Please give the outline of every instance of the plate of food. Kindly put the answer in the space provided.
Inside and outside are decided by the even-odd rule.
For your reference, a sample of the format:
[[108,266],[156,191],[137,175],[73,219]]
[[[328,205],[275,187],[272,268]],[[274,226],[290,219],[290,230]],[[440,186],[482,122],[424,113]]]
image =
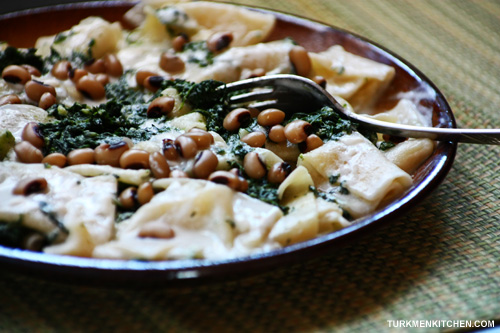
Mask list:
[[393,137],[364,129],[354,122],[340,118],[330,107],[299,110],[260,108],[255,104],[232,105],[225,84],[244,79],[277,74],[292,74],[309,78],[321,86],[349,111],[379,120],[418,126],[456,127],[454,117],[443,95],[425,75],[395,54],[362,37],[325,24],[279,12],[224,3],[197,1],[145,1],[138,3],[107,1],[56,6],[3,15],[0,39],[0,145],[0,265],[40,275],[85,282],[136,285],[159,283],[166,286],[181,282],[223,278],[266,270],[323,254],[373,228],[402,215],[438,186],[452,165],[457,143]]

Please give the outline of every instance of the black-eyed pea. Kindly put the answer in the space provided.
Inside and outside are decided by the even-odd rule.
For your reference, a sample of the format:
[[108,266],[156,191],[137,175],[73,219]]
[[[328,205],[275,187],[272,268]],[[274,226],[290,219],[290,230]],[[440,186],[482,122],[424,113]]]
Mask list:
[[192,171],[194,178],[206,179],[212,172],[214,172],[217,167],[218,163],[218,159],[216,155],[212,151],[208,150],[203,150],[196,155],[195,160]]
[[275,125],[271,127],[268,134],[268,138],[272,141],[276,143],[280,143],[286,141],[285,131],[283,126],[281,125]]
[[122,154],[130,149],[128,144],[124,141],[120,141],[112,144],[106,143],[102,143],[94,149],[94,154],[95,162],[100,165],[109,165],[115,167],[120,167],[120,159]]
[[208,132],[204,130],[196,128],[193,128],[186,133],[184,135],[189,137],[193,139],[196,143],[199,149],[203,150],[208,148],[214,143],[214,139],[212,135]]
[[149,164],[149,155],[150,155],[147,151],[135,149],[131,149],[124,152],[120,157],[119,163],[121,168],[128,169],[149,169],[150,165]]
[[224,119],[223,124],[223,126],[226,130],[231,131],[235,131],[239,129],[240,127],[244,126],[249,122],[251,118],[251,111],[245,108],[237,108],[228,113]]
[[41,177],[35,178],[28,178],[20,180],[13,189],[12,193],[16,195],[22,195],[26,196],[35,193],[46,192],[48,188],[48,184],[45,178]]
[[149,76],[145,78],[143,82],[143,86],[148,90],[152,92],[156,92],[160,88],[162,84],[165,79],[163,76]]
[[14,150],[19,161],[25,163],[39,163],[42,161],[43,157],[42,151],[27,141],[22,141],[14,146]]
[[104,86],[110,82],[109,76],[106,74],[100,73],[95,75],[95,80],[102,84]]
[[80,148],[69,152],[67,156],[67,161],[68,165],[92,164],[95,162],[94,150],[90,148]]
[[82,93],[86,96],[93,100],[100,100],[104,98],[106,93],[105,89],[102,83],[101,83],[94,78],[88,75],[84,75],[86,76],[81,77],[76,84],[76,88]]
[[52,86],[36,80],[29,80],[25,85],[25,91],[28,97],[32,100],[36,102],[39,102],[41,97],[44,93],[48,92],[55,96],[56,96],[56,91],[54,87]]
[[16,84],[26,84],[30,79],[31,81],[31,75],[28,71],[28,70],[18,65],[9,65],[4,68],[2,72],[2,77],[5,81]]
[[40,98],[38,106],[43,109],[46,110],[57,102],[57,100],[55,96],[52,93],[48,92],[44,92]]
[[251,178],[255,179],[259,179],[263,178],[266,174],[267,170],[266,166],[259,156],[257,152],[250,152],[245,155],[243,163],[244,170],[247,175]]
[[217,32],[210,36],[207,40],[207,48],[212,52],[216,53],[221,51],[229,47],[230,43],[233,41],[234,37],[232,32],[222,31],[221,32]]
[[221,171],[216,171],[211,174],[208,178],[208,180],[218,184],[226,185],[232,189],[237,191],[239,189],[240,185],[240,181],[239,177],[228,171],[224,171],[220,170]]
[[170,139],[164,139],[163,142],[163,154],[167,160],[174,161],[180,159],[179,148],[175,143],[174,140]]
[[136,73],[135,77],[137,85],[140,86],[144,86],[144,82],[146,79],[147,78],[151,76],[154,77],[154,76],[158,76],[158,74],[154,72],[146,70],[138,70]]
[[170,178],[189,178],[188,174],[182,170],[178,169],[173,169],[170,174]]
[[257,118],[258,123],[262,126],[272,126],[282,123],[285,118],[285,114],[286,113],[281,110],[274,108],[270,108],[264,110],[260,112]]
[[237,190],[241,192],[245,192],[247,191],[249,186],[248,181],[244,178],[243,177],[239,177],[239,184]]
[[181,34],[177,36],[172,40],[172,45],[173,49],[177,52],[179,52],[183,51],[185,45],[189,42],[189,38],[188,36],[184,34]]
[[258,115],[261,111],[259,109],[252,107],[248,107],[246,108],[250,111],[251,117],[252,118],[254,118],[258,116]]
[[66,60],[62,60],[54,64],[54,65],[51,70],[51,74],[56,78],[60,80],[65,80],[69,78],[71,70],[72,70],[72,66],[70,62]]
[[249,133],[241,138],[241,141],[244,142],[250,146],[255,148],[264,146],[264,145],[266,141],[266,137],[265,133],[258,131],[257,131]]
[[292,169],[291,165],[285,162],[279,162],[274,164],[271,168],[268,173],[268,180],[270,183],[274,183],[278,184],[283,182],[290,173],[291,173]]
[[152,221],[145,224],[140,228],[138,236],[142,238],[152,238],[169,239],[175,237],[175,233],[173,229],[167,224],[161,221]]
[[304,76],[308,76],[312,68],[311,61],[308,53],[306,49],[301,46],[294,46],[289,52],[289,57],[297,75]]
[[238,177],[239,183],[239,184],[236,190],[240,191],[241,192],[246,192],[248,189],[248,181],[242,176],[242,172],[237,168],[233,168],[228,171]]
[[84,69],[90,73],[94,74],[101,73],[105,73],[106,71],[106,65],[103,59],[93,59],[84,64]]
[[175,105],[175,101],[174,98],[166,96],[161,96],[156,98],[152,101],[148,107],[147,112],[147,117],[152,118],[157,118],[162,116],[167,115],[173,110]]
[[297,144],[305,141],[313,129],[311,124],[303,120],[298,119],[291,122],[286,125],[284,130],[286,139],[292,143]]
[[4,95],[0,97],[0,106],[10,104],[21,104],[22,102],[20,98],[17,95],[13,94],[7,94],[9,95]]
[[149,202],[153,197],[155,193],[152,184],[149,182],[148,182],[141,184],[137,189],[137,200],[140,205],[143,205]]
[[114,54],[106,54],[102,59],[104,63],[105,67],[105,73],[106,73],[114,77],[118,77],[122,75],[123,73],[123,67],[120,61],[116,55]]
[[44,163],[56,166],[62,168],[66,165],[67,161],[67,157],[63,154],[59,153],[52,153],[47,155],[43,158],[41,162]]
[[150,168],[155,178],[159,179],[161,178],[165,178],[169,177],[170,173],[170,168],[165,156],[162,154],[158,152],[153,152],[155,153],[150,154],[149,159]]
[[184,135],[180,135],[175,139],[175,143],[178,148],[179,154],[182,158],[189,159],[195,157],[198,151],[198,147],[196,143],[193,139],[189,137]]
[[70,69],[68,77],[70,78],[73,83],[77,83],[81,78],[88,75],[88,73],[86,70],[76,68],[78,69]]
[[138,205],[137,196],[137,188],[132,186],[127,188],[121,192],[119,197],[118,198],[119,203],[122,208],[126,210],[131,210],[135,209]]
[[167,52],[165,52],[161,54],[160,59],[159,66],[165,71],[171,74],[175,74],[184,71],[185,67],[185,64],[183,60],[178,56],[174,54]]
[[39,77],[41,76],[41,72],[35,67],[31,65],[25,64],[24,64],[20,66],[22,67],[28,71],[30,75],[37,77]]
[[23,129],[22,133],[21,134],[21,138],[25,141],[27,141],[37,148],[40,149],[44,146],[44,139],[40,133],[39,124],[35,122],[28,122]]
[[306,153],[311,151],[323,145],[323,140],[318,136],[314,134],[310,134],[312,135],[309,135],[304,143],[305,143],[305,147],[301,148],[302,152]]
[[233,168],[228,171],[239,177],[243,176],[242,175],[241,171],[237,168]]

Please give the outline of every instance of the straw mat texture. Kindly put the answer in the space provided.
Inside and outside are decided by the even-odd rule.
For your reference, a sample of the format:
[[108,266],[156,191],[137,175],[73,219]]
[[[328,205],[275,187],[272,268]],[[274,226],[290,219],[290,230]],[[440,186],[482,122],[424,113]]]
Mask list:
[[[409,330],[389,328],[387,320],[483,320],[500,319],[500,176],[500,147],[460,144],[453,169],[437,190],[405,216],[342,248],[335,249],[323,257],[242,279],[175,289],[141,290],[102,289],[50,282],[5,271],[0,271],[0,332],[292,332],[303,331],[362,332],[392,332]],[[436,84],[445,95],[455,113],[459,127],[500,127],[500,2],[491,0],[402,0],[366,1],[315,0],[291,1],[267,0],[238,0],[237,3],[254,5],[304,16],[360,34],[398,54],[416,66]],[[439,331],[443,329],[429,328],[417,331]]]

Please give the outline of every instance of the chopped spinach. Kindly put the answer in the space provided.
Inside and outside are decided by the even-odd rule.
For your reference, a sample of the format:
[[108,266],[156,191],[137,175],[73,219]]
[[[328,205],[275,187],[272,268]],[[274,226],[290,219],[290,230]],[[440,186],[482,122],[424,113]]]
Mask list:
[[334,196],[333,196],[329,193],[324,192],[320,191],[315,187],[313,186],[309,186],[309,190],[317,197],[321,198],[329,202],[332,202],[337,203],[337,202]]
[[[102,142],[108,142],[118,137],[127,137],[135,141],[146,141],[153,135],[166,131],[170,129],[167,125],[152,125],[146,128],[141,127],[147,119],[147,111],[148,103],[143,100],[160,95],[160,91],[151,97],[143,92],[127,87],[124,76],[118,82],[107,86],[108,102],[92,107],[82,104],[76,103],[72,106],[54,105],[47,112],[57,120],[49,123],[40,124],[40,130],[45,139],[45,153],[58,152],[66,154],[73,149],[82,148],[94,148]],[[197,111],[202,112],[212,126],[208,128],[212,130],[217,126],[215,122],[224,116],[225,94],[223,89],[217,89],[222,83],[211,80],[195,83],[179,80],[165,80],[162,84],[162,90],[173,86],[180,94],[182,99],[190,104]]]
[[393,148],[396,144],[392,142],[388,141],[384,141],[380,143],[379,148],[381,151],[385,151],[391,149],[389,148]]
[[345,134],[349,134],[356,129],[357,125],[351,121],[343,119],[330,107],[323,107],[317,111],[309,113],[297,113],[293,114],[290,120],[301,119],[306,121],[311,124],[313,128],[313,132],[323,140],[329,140],[336,139]]
[[4,51],[0,52],[0,73],[6,67],[10,65],[21,65],[25,64],[33,66],[42,72],[44,69],[44,61],[41,56],[36,55],[36,49],[32,48],[26,49],[18,49],[9,45]]
[[24,248],[25,239],[29,236],[34,234],[38,234],[42,236],[44,245],[49,243],[46,236],[41,235],[41,233],[33,229],[26,227],[22,225],[22,217],[18,221],[12,222],[8,222],[0,221],[0,245],[1,245],[13,248]]
[[53,122],[45,123],[39,125],[40,131],[45,140],[45,153],[58,152],[66,154],[70,151],[79,148],[94,148],[102,142],[106,142],[118,137],[127,137],[136,141],[144,141],[149,139],[153,135],[164,131],[168,129],[167,127],[158,127],[152,126],[145,128],[140,127],[146,120],[147,104],[141,104],[125,105],[111,99],[107,103],[92,107],[76,103],[69,107],[61,105],[55,105],[48,109],[49,114],[57,119]]
[[0,221],[0,244],[5,246],[12,247],[20,247],[23,238],[26,233],[26,228],[22,225],[21,221],[11,222],[6,222]]
[[331,184],[333,185],[337,183],[340,176],[341,175],[337,174],[335,175],[331,175],[329,178],[330,185]]
[[61,232],[67,235],[69,234],[69,231],[64,225],[58,218],[51,205],[46,202],[40,202],[39,204],[40,210],[57,228],[57,232],[53,234],[54,239],[55,239],[58,233]]
[[115,222],[118,223],[128,219],[134,215],[135,211],[129,211],[117,210],[116,216],[115,218]]
[[214,54],[209,50],[205,41],[196,41],[185,44],[182,52],[186,54],[188,59],[187,61],[191,63],[196,63],[201,67],[205,67],[213,64],[214,58]]
[[237,134],[232,134],[232,135],[228,137],[227,143],[229,146],[230,151],[241,160],[243,160],[244,156],[248,153],[254,150],[254,149],[247,144],[240,140],[239,135]]
[[224,83],[213,80],[208,80],[197,83],[190,83],[186,81],[176,80],[174,81],[166,81],[166,84],[172,86],[178,90],[183,100],[190,104],[194,111],[201,113],[205,117],[208,130],[218,132],[223,138],[227,138],[229,134],[222,126],[223,120],[227,114],[228,96],[225,89],[219,89]]
[[67,31],[69,32],[63,32],[56,34],[56,35],[53,42],[54,44],[58,44],[63,42],[69,37],[74,34],[73,33],[72,31]]
[[109,100],[113,99],[120,102],[124,104],[132,104],[143,103],[147,100],[149,95],[145,92],[143,90],[131,88],[127,82],[127,77],[128,73],[124,73],[117,81],[110,83],[105,86],[106,94],[106,98]]
[[44,71],[45,73],[50,71],[54,64],[60,61],[65,60],[69,61],[72,64],[73,68],[81,68],[88,62],[92,61],[92,56],[90,47],[87,54],[75,51],[72,51],[71,55],[66,57],[61,55],[58,51],[51,47],[51,52],[49,56],[45,58],[44,67]]
[[224,89],[218,89],[225,84],[215,80],[207,80],[197,83],[179,79],[173,80],[164,80],[159,91],[156,95],[160,95],[161,91],[167,88],[173,88],[177,90],[183,101],[188,103],[195,109],[209,110],[222,104],[226,104],[226,94]]
[[279,184],[273,184],[268,182],[266,178],[260,179],[247,179],[248,183],[248,187],[247,194],[252,197],[256,198],[262,201],[276,206],[280,208],[285,214],[288,213],[289,207],[283,206],[279,204],[278,190]]

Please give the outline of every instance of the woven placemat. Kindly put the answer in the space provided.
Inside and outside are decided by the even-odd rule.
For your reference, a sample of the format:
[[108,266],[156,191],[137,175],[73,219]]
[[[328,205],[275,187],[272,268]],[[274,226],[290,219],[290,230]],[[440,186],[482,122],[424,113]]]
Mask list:
[[[500,147],[461,144],[459,148],[454,166],[441,186],[407,215],[346,246],[313,260],[254,276],[230,281],[174,289],[140,290],[99,289],[52,282],[4,271],[0,272],[0,332],[261,332],[334,331],[354,332],[403,331],[407,329],[389,329],[388,320],[481,320],[500,319],[500,184],[498,174],[500,170]],[[447,98],[461,127],[499,127],[500,85],[500,2],[481,0],[329,1],[314,0],[292,1],[268,0],[244,0],[235,2],[279,10],[315,19],[362,35],[402,56],[417,67],[437,85]],[[444,328],[428,328],[420,331],[440,331]]]

